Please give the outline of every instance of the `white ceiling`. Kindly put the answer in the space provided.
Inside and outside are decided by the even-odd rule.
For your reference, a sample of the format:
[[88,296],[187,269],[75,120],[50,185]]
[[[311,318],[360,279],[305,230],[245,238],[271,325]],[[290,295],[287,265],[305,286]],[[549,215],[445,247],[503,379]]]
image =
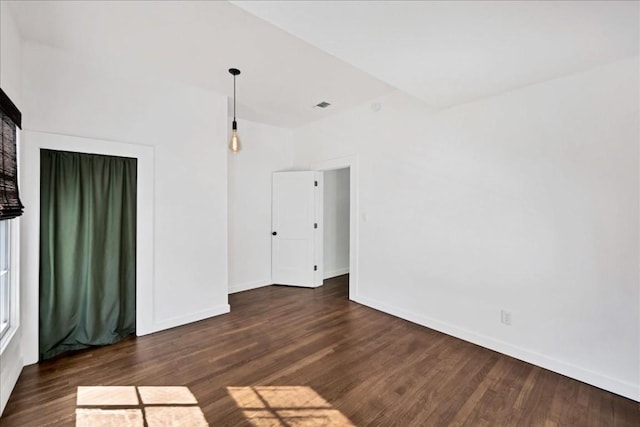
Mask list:
[[[11,10],[23,38],[65,50],[103,67],[130,74],[168,78],[232,96],[232,79],[226,69],[236,67],[243,71],[238,80],[238,117],[281,126],[297,126],[370,100],[398,88],[422,100],[434,109],[450,106],[575,72],[638,54],[639,2],[589,1],[574,2],[480,1],[429,2],[371,1],[270,1],[248,2],[162,1],[133,2],[63,1],[11,1]],[[322,100],[333,105],[325,110],[311,107]]]
[[[10,3],[10,9],[23,38],[67,51],[114,72],[171,79],[232,96],[233,80],[227,70],[234,66],[242,71],[237,81],[238,117],[279,126],[294,127],[361,103],[393,90],[389,85],[295,37],[227,2],[177,1],[134,2],[94,1],[24,1]],[[325,110],[311,107],[323,100],[333,104]]]
[[430,107],[439,108],[461,103],[576,72],[638,54],[639,32],[639,3],[634,1],[403,1],[233,1],[236,5],[372,75],[425,101]]

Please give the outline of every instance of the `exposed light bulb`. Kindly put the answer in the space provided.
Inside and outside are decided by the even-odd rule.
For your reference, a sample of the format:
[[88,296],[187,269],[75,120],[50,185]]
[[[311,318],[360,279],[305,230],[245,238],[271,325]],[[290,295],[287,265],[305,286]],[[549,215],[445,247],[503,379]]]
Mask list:
[[234,153],[238,153],[241,149],[241,145],[240,140],[238,136],[237,129],[233,129],[231,139],[229,145],[229,149]]

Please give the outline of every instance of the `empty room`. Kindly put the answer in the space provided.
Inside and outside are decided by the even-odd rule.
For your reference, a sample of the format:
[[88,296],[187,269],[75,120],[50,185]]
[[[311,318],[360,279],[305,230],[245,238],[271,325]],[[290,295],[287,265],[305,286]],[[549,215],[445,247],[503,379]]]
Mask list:
[[1,427],[400,426],[640,426],[640,1],[37,1],[0,0],[0,423]]

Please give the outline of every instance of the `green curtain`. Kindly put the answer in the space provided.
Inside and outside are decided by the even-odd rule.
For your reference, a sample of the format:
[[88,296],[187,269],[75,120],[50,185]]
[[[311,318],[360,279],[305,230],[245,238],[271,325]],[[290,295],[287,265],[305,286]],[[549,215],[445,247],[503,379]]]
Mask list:
[[40,269],[40,360],[46,359],[67,351],[114,343],[135,332],[136,220],[137,159],[57,151],[41,150]]

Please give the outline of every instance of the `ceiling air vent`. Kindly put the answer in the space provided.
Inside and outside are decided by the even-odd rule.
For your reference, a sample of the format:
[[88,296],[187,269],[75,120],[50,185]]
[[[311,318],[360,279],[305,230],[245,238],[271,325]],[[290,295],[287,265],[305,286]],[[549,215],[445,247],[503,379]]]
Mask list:
[[314,106],[314,108],[317,107],[322,108],[326,108],[331,105],[331,104],[325,101],[323,101]]

